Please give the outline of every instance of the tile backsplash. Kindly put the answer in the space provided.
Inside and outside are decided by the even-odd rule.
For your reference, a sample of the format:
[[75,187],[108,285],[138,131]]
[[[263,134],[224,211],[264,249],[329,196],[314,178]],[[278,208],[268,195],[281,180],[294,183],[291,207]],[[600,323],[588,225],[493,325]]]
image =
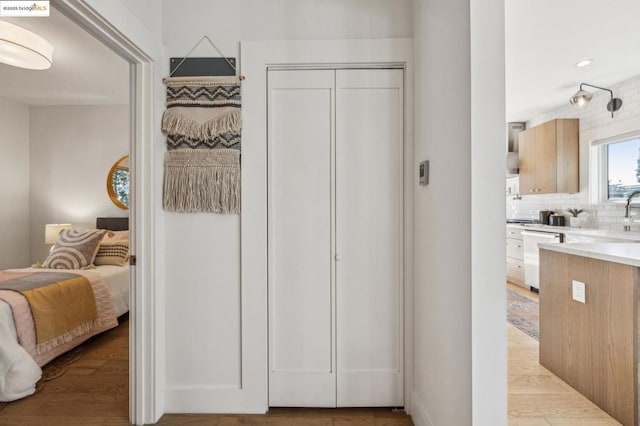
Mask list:
[[[579,215],[581,227],[588,228],[599,228],[620,231],[624,228],[624,204],[603,204],[593,205],[583,204],[580,194],[548,194],[540,195],[523,196],[520,200],[511,195],[506,196],[506,218],[515,218],[538,219],[540,210],[549,210],[567,216],[567,225],[570,214],[566,210],[570,208],[580,208],[586,211]],[[640,223],[632,223],[632,230],[640,232]],[[631,215],[637,215],[640,211],[634,208]],[[640,219],[640,216],[633,216],[634,219]]]

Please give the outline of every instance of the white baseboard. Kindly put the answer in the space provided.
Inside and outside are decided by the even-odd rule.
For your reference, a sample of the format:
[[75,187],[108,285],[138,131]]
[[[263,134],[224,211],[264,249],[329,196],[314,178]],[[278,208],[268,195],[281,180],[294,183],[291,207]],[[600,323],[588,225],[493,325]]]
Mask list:
[[414,392],[412,395],[412,405],[411,416],[415,426],[432,426],[432,422],[430,420],[426,410],[424,406],[422,405],[420,397]]

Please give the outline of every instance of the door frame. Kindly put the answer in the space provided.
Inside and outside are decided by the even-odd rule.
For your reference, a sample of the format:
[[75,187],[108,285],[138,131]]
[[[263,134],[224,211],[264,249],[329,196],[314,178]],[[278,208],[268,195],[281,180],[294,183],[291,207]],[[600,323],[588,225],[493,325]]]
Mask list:
[[413,39],[359,39],[355,40],[323,40],[268,42],[241,42],[241,74],[246,77],[243,83],[243,98],[252,100],[243,104],[243,139],[251,141],[243,147],[242,190],[241,243],[241,284],[242,350],[243,401],[245,405],[256,411],[268,412],[268,304],[267,281],[268,274],[267,169],[267,74],[269,67],[315,68],[319,67],[348,68],[368,64],[380,67],[401,65],[405,68],[404,83],[404,175],[403,180],[404,198],[404,379],[405,411],[409,412],[412,406],[413,380],[413,193],[416,166],[413,157]]
[[154,222],[152,181],[153,159],[152,147],[153,143],[154,101],[153,95],[155,64],[151,57],[82,0],[58,0],[52,5],[130,64],[130,137],[131,179],[130,190],[133,202],[129,211],[129,222],[131,233],[130,252],[137,257],[137,264],[131,268],[130,275],[133,284],[130,288],[129,341],[129,421],[133,424],[155,423],[162,413],[162,400],[159,385],[161,363],[157,361],[159,329],[155,327],[157,314],[155,308],[157,303],[154,288]]

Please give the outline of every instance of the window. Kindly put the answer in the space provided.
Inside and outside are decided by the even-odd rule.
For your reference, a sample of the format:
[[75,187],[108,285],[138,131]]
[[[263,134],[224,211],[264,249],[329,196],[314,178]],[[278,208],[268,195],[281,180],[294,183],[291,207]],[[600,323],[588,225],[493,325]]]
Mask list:
[[640,131],[638,131],[591,142],[590,172],[590,192],[591,203],[614,202],[625,201],[631,192],[640,190]]
[[640,136],[632,139],[623,141],[610,143],[605,145],[607,152],[607,199],[611,200],[626,199],[630,193],[640,189]]

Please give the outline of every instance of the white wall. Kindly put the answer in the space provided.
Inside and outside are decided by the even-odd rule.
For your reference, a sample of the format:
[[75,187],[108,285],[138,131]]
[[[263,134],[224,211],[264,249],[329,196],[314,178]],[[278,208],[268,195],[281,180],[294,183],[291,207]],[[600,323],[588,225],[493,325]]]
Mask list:
[[30,245],[29,212],[29,170],[29,107],[18,103],[0,100],[0,201],[0,252],[0,269],[24,267],[30,265],[29,249]]
[[146,33],[154,35],[160,36],[162,32],[162,7],[159,1],[155,0],[126,0],[121,2],[122,6],[129,10],[132,16],[136,18],[144,27]]
[[[579,156],[580,192],[575,194],[522,195],[522,200],[514,200],[512,196],[506,197],[506,217],[514,217],[538,219],[538,211],[543,210],[550,210],[562,213],[568,208],[582,208],[587,212],[579,216],[583,226],[620,230],[624,227],[624,205],[600,204],[590,204],[589,195],[589,146],[592,141],[623,134],[628,132],[640,130],[640,75],[611,86],[615,96],[623,100],[623,107],[614,114],[614,119],[606,108],[609,97],[608,92],[594,91],[594,98],[588,107],[579,110],[572,107],[569,103],[532,119],[527,122],[527,129],[555,118],[580,118],[580,151]],[[640,230],[637,224],[633,224],[633,230]],[[567,97],[578,89],[573,87]]]
[[[203,35],[207,35],[225,55],[239,57],[239,41],[260,40],[309,40],[371,38],[404,38],[412,36],[411,0],[252,0],[163,0],[163,41],[166,47],[167,56],[184,56]],[[191,56],[218,56],[213,47],[204,42]]]
[[30,228],[31,238],[31,261],[35,262],[46,258],[49,246],[44,244],[44,231],[46,223],[68,223],[93,226],[97,216],[127,216],[128,212],[117,207],[111,202],[106,189],[106,177],[113,163],[129,152],[130,133],[129,128],[129,105],[116,105],[112,106],[76,106],[32,107],[30,113],[31,154],[30,158],[31,170],[30,200],[31,210]]
[[[240,217],[204,214],[172,214],[166,213],[167,260],[166,272],[167,286],[167,407],[169,411],[223,411],[237,410],[234,395],[240,385],[240,288]],[[240,40],[272,40],[406,37],[412,34],[411,1],[359,0],[335,0],[319,2],[312,0],[258,0],[176,1],[163,1],[163,36],[167,57],[184,55],[206,33],[228,56],[238,56],[238,45]],[[212,401],[205,407],[199,406],[187,395],[198,389],[205,391],[228,389],[225,400]],[[193,56],[218,56],[206,42],[195,52]],[[245,106],[253,101],[245,97],[243,101]],[[251,144],[251,140],[244,140],[243,145]]]
[[414,419],[418,425],[470,425],[472,417],[471,406],[471,219],[469,213],[471,209],[471,110],[468,102],[460,102],[470,98],[470,21],[468,0],[457,0],[447,3],[430,0],[418,0],[414,3],[416,60],[415,136],[414,153],[416,163],[426,159],[430,161],[429,186],[415,186],[414,242],[415,273],[414,306],[415,315],[414,332],[414,368],[415,374]]
[[[108,22],[110,26],[130,40],[134,45],[148,56],[152,61],[157,63],[159,72],[157,76],[160,77],[165,69],[164,63],[160,62],[163,57],[163,48],[160,42],[161,38],[162,16],[163,4],[156,0],[83,0],[91,9]],[[72,3],[71,8],[75,0],[60,0],[65,3]]]
[[472,195],[471,212],[472,282],[471,306],[472,320],[472,399],[473,425],[507,425],[507,359],[505,261],[505,218],[499,209],[503,197],[504,169],[505,69],[505,35],[504,0],[471,0],[471,179]]
[[503,178],[504,95],[504,27],[502,2],[416,0],[414,13],[416,76],[414,167],[422,160],[430,160],[430,184],[425,187],[415,186],[415,248],[414,345],[415,391],[412,415],[416,425],[506,425],[506,342],[504,272],[504,218],[500,206]]

